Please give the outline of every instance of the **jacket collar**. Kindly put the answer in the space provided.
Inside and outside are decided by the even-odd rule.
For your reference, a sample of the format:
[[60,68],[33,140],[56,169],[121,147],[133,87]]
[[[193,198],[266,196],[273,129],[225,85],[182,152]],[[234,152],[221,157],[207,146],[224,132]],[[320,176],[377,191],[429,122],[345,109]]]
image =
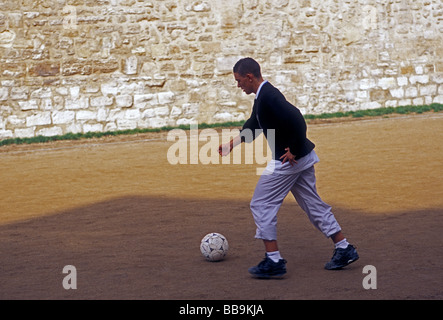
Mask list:
[[257,91],[255,98],[255,100],[257,100],[260,92],[261,90],[261,89],[265,83],[268,83],[268,80],[264,80],[260,85]]

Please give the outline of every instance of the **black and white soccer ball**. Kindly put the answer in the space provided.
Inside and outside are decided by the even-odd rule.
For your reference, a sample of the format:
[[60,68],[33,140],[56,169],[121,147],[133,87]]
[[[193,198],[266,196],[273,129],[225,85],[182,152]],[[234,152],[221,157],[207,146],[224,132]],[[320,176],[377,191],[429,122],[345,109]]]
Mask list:
[[229,247],[226,237],[219,233],[212,232],[208,234],[201,240],[200,249],[202,254],[206,260],[214,262],[223,260],[227,254]]

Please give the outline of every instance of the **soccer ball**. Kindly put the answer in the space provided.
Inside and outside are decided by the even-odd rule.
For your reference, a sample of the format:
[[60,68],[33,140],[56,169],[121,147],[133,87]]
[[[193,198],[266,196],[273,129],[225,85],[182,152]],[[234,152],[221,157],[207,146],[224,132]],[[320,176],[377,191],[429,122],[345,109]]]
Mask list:
[[214,262],[223,260],[227,253],[229,247],[227,239],[222,234],[213,232],[215,233],[210,233],[205,236],[201,241],[200,248],[202,254],[206,259],[206,260]]

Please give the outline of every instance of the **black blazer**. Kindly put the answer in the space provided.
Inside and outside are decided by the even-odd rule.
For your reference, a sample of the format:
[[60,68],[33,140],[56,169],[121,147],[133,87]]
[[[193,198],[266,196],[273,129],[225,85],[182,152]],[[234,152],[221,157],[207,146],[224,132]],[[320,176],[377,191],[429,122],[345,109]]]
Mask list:
[[[286,153],[285,148],[289,147],[292,154],[295,155],[295,159],[299,159],[307,155],[314,149],[315,145],[306,137],[307,127],[304,118],[298,108],[289,103],[281,92],[267,81],[262,87],[257,98],[254,103],[251,116],[245,123],[240,133],[243,142],[251,143],[257,136],[255,130],[262,129],[268,141],[269,146],[272,151],[273,159],[280,160],[280,157]],[[275,146],[272,146],[270,139],[268,139],[268,129],[275,129]],[[244,131],[249,128],[252,131]]]

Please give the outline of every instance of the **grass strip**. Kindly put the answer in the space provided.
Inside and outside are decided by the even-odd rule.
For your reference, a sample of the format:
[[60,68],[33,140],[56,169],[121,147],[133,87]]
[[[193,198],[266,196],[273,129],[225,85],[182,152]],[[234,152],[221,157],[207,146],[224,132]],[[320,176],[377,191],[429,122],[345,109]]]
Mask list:
[[[107,136],[130,135],[156,132],[169,131],[175,129],[189,130],[192,127],[189,125],[182,125],[178,126],[166,126],[159,128],[137,129],[124,130],[101,132],[75,133],[68,133],[63,135],[49,136],[39,136],[27,138],[13,138],[5,139],[0,141],[0,146],[16,144],[23,144],[44,143],[53,141],[86,139],[107,137]],[[439,112],[443,111],[443,104],[434,103],[430,105],[389,107],[383,108],[353,111],[330,113],[324,113],[316,115],[308,114],[304,116],[306,120],[342,118],[346,118],[351,117],[356,118],[369,117],[386,116],[390,114],[421,114],[427,112]],[[198,129],[214,128],[241,127],[245,121],[238,121],[234,122],[229,122],[209,124],[205,123],[198,123]]]

